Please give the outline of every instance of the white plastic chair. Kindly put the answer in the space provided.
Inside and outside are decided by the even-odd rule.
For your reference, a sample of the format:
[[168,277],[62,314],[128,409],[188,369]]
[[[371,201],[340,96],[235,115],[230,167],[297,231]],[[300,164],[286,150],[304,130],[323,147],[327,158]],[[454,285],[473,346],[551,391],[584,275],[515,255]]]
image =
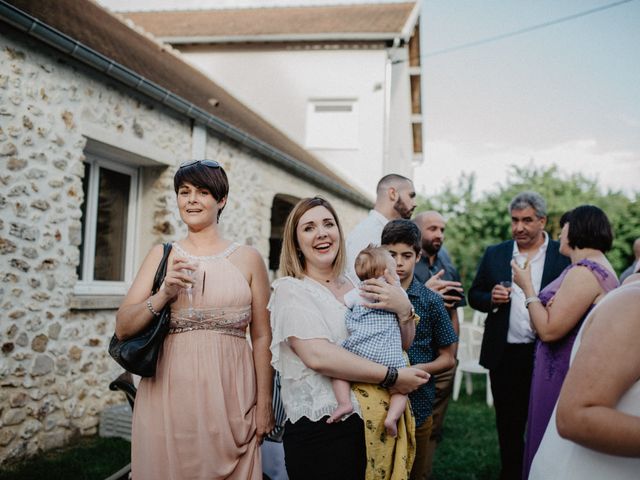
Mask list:
[[464,320],[464,307],[457,307],[457,314],[459,323],[462,323]]
[[484,322],[488,314],[487,313],[476,310],[474,310],[471,322],[472,325],[477,326],[484,327]]
[[459,363],[454,377],[453,400],[458,401],[463,375],[465,378],[466,391],[469,396],[473,390],[471,374],[482,374],[486,376],[486,402],[489,407],[493,406],[493,400],[488,370],[479,364],[479,359],[484,327],[471,324],[464,324],[460,323],[460,336],[458,348],[458,355]]

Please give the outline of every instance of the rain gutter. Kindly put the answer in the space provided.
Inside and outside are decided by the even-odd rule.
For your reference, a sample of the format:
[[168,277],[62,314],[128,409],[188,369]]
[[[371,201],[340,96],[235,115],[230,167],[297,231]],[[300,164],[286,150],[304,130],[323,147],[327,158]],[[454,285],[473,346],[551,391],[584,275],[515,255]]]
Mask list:
[[387,33],[369,33],[365,32],[361,33],[338,32],[336,33],[298,34],[287,34],[241,35],[212,35],[190,36],[157,36],[160,40],[166,43],[178,45],[183,44],[241,43],[273,43],[284,42],[288,43],[305,42],[389,42],[394,40],[397,35],[395,32]]
[[184,115],[239,143],[269,160],[277,166],[294,175],[298,175],[317,185],[328,190],[365,208],[371,208],[371,200],[360,194],[341,185],[267,143],[243,131],[206,111],[111,59],[4,1],[0,0],[0,18],[18,29],[110,77]]

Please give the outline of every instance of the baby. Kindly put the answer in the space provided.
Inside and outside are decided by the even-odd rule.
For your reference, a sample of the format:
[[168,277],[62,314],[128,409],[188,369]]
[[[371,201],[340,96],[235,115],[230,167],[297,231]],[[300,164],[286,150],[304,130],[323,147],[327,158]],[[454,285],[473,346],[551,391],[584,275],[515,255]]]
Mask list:
[[[346,349],[358,355],[386,366],[399,368],[408,366],[408,361],[403,351],[397,316],[392,312],[364,307],[358,289],[353,289],[346,294],[344,298],[348,310],[345,321],[350,336],[341,345]],[[370,245],[359,253],[355,261],[355,271],[360,280],[383,277],[385,270],[395,276],[398,286],[400,282],[395,272],[396,266],[395,261],[384,247],[374,247]],[[326,423],[332,423],[353,411],[350,396],[350,385],[348,381],[333,378],[332,385],[338,405]],[[390,404],[384,424],[388,435],[395,437],[397,433],[397,422],[406,408],[407,396],[397,393],[391,395]]]

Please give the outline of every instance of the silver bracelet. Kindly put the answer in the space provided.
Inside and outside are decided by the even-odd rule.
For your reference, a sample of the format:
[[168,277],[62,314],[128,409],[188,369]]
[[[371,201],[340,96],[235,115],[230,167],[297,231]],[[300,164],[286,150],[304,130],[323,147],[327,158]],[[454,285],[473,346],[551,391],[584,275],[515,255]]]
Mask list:
[[536,296],[530,296],[525,299],[525,308],[529,308],[528,307],[531,303],[540,302],[542,301]]
[[160,312],[156,311],[153,307],[153,306],[151,302],[151,297],[149,297],[146,302],[147,309],[156,317],[160,316]]

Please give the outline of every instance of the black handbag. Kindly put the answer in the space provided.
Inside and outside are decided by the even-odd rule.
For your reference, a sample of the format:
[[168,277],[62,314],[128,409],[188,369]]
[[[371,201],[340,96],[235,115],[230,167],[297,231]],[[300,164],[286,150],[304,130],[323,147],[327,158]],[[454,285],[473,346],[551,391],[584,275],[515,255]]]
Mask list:
[[[119,340],[114,333],[109,345],[109,353],[113,359],[127,371],[145,377],[150,377],[154,376],[159,353],[169,329],[171,308],[168,303],[161,311],[157,319],[143,330],[134,336],[124,340]],[[158,291],[166,274],[168,257],[172,247],[171,243],[165,243],[163,255],[155,275],[152,290],[152,295]]]

